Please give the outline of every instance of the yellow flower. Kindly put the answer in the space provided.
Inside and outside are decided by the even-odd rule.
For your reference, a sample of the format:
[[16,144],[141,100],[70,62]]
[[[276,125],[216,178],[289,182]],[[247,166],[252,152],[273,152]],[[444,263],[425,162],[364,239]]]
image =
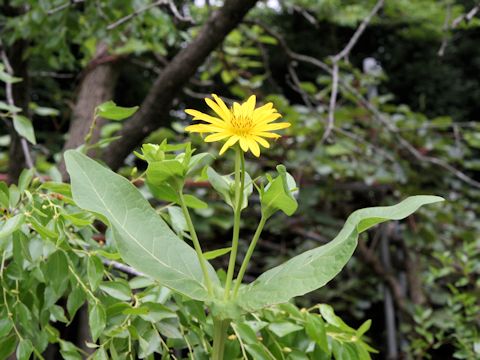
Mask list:
[[218,117],[211,116],[196,110],[190,109],[185,110],[186,113],[193,116],[193,120],[203,120],[205,123],[190,125],[184,129],[189,132],[212,133],[205,138],[205,142],[213,142],[227,139],[220,151],[220,156],[230,147],[234,145],[238,142],[241,148],[244,152],[251,151],[257,158],[260,154],[259,144],[265,148],[269,148],[269,144],[264,138],[271,138],[276,139],[281,136],[271,131],[283,129],[289,127],[291,124],[286,122],[272,123],[281,116],[273,106],[271,102],[255,109],[256,102],[256,98],[253,94],[247,101],[242,104],[235,102],[230,110],[221,99],[217,95],[212,94],[214,101],[209,98],[205,98],[207,105],[215,112]]

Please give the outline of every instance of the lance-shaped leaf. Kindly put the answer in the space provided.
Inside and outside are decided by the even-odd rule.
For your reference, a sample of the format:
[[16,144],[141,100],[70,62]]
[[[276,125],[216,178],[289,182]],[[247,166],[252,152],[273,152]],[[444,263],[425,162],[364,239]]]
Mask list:
[[432,196],[414,196],[406,199],[397,205],[384,207],[375,207],[358,210],[351,214],[337,237],[327,244],[305,252],[274,268],[264,273],[252,283],[241,288],[236,302],[243,310],[251,312],[270,305],[287,302],[293,297],[300,296],[317,289],[323,286],[337,275],[352,256],[357,244],[358,235],[362,232],[375,225],[390,220],[400,220],[410,215],[423,205],[443,201],[442,197]]
[[[66,166],[71,178],[73,198],[79,206],[87,210],[103,215],[110,223],[118,249],[124,260],[133,267],[157,280],[163,285],[196,300],[208,300],[208,295],[200,265],[195,251],[183,241],[179,239],[132,184],[128,180],[106,168],[95,161],[76,151],[71,150],[65,153]],[[218,284],[218,278],[213,268],[208,263],[208,270],[214,284]]]

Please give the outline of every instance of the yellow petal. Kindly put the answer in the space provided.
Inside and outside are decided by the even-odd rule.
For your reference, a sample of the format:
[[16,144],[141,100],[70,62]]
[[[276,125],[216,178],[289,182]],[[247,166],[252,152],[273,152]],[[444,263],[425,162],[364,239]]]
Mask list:
[[252,139],[249,139],[248,144],[252,153],[257,157],[261,156],[260,155],[260,149],[256,141]]
[[212,129],[211,125],[203,124],[196,124],[194,125],[186,126],[185,131],[190,132],[197,132],[201,133],[206,132],[216,132]]
[[222,147],[219,153],[221,155],[230,147],[234,145],[239,139],[240,138],[236,135],[233,135],[228,139]]
[[244,137],[240,137],[240,145],[243,151],[246,152],[247,152],[249,148],[249,144],[246,138]]
[[267,138],[272,138],[276,139],[281,137],[281,136],[275,133],[260,131],[256,131],[252,133],[252,135],[257,136],[259,136]]
[[289,123],[285,123],[277,123],[261,125],[255,128],[256,130],[263,131],[269,131],[278,130],[290,127],[292,125]]
[[274,113],[270,114],[269,113],[262,116],[255,120],[255,124],[267,124],[276,120],[281,117],[282,117],[282,115],[278,113]]
[[225,122],[220,119],[217,118],[193,109],[186,109],[185,112],[190,115],[194,117],[193,120],[202,120],[218,126],[224,127],[225,126]]
[[272,110],[272,109],[276,111],[277,110],[273,109],[273,103],[270,102],[254,110],[254,114],[255,116],[259,115],[263,112]]
[[270,145],[266,140],[259,136],[255,136],[255,135],[251,137],[261,145],[266,148],[269,148],[270,146]]
[[222,109],[223,113],[227,114],[229,119],[230,116],[230,111],[228,107],[226,105],[221,98],[220,98],[215,94],[211,94],[214,99],[221,109]]
[[208,98],[205,98],[205,101],[210,108],[222,119],[225,121],[228,121],[230,112],[229,111],[226,113],[220,107],[217,103],[212,100]]
[[209,135],[203,140],[206,142],[211,142],[223,140],[225,138],[231,136],[231,134],[227,132],[220,132],[222,133],[217,133]]
[[243,109],[247,114],[251,114],[254,110],[256,102],[256,97],[255,95],[251,95],[248,100],[244,103],[242,105]]

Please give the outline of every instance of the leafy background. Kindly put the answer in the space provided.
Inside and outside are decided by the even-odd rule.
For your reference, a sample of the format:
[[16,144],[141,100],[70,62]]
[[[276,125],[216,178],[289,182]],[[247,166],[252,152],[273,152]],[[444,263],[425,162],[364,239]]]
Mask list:
[[[480,351],[479,286],[480,259],[479,228],[479,135],[478,114],[480,56],[478,18],[451,26],[456,18],[476,7],[476,1],[389,0],[374,18],[340,67],[340,79],[356,91],[340,85],[333,134],[322,144],[333,78],[317,66],[293,58],[288,51],[332,64],[329,56],[339,53],[374,6],[376,1],[307,0],[261,1],[210,55],[176,95],[169,110],[156,114],[155,130],[148,135],[147,142],[185,142],[183,128],[189,121],[182,110],[186,107],[206,110],[202,98],[213,91],[227,99],[243,99],[254,92],[261,102],[272,101],[293,127],[258,161],[246,160],[252,178],[283,162],[300,186],[298,215],[288,219],[281,214],[270,220],[248,273],[248,280],[295,255],[333,239],[349,213],[360,207],[391,204],[409,195],[431,193],[448,199],[440,206],[425,208],[405,222],[381,226],[364,234],[354,257],[339,277],[320,290],[298,300],[299,309],[319,303],[330,303],[345,322],[357,329],[371,318],[370,344],[381,352],[379,357],[454,358],[476,359]],[[64,358],[80,356],[74,344],[86,351],[81,331],[88,331],[88,314],[94,338],[103,331],[107,318],[112,329],[142,328],[139,338],[129,330],[117,348],[127,350],[132,336],[145,355],[153,342],[161,350],[165,338],[171,339],[170,348],[185,329],[196,332],[187,313],[198,312],[198,341],[206,331],[197,304],[175,299],[173,313],[170,303],[146,315],[138,308],[169,297],[147,279],[131,280],[98,259],[119,260],[109,245],[110,231],[106,230],[106,243],[87,226],[95,220],[72,205],[67,187],[54,184],[62,179],[61,155],[66,139],[76,138],[70,126],[74,121],[90,125],[94,106],[111,99],[124,106],[139,106],[151,90],[154,80],[195,36],[220,2],[175,2],[180,17],[167,7],[153,6],[110,30],[109,25],[153,3],[148,1],[79,1],[66,6],[64,1],[10,1],[3,2],[0,17],[2,48],[6,50],[16,76],[24,79],[14,87],[15,103],[33,125],[37,144],[30,147],[39,173],[55,183],[29,185],[28,177],[9,189],[1,185],[2,208],[18,209],[13,213],[5,212],[2,222],[25,213],[21,229],[29,237],[2,235],[0,248],[10,257],[2,261],[2,304],[9,303],[21,327],[17,330],[28,340],[32,318],[44,330],[33,345],[56,342],[53,352],[60,350]],[[194,212],[194,220],[207,250],[225,247],[231,225],[230,210],[201,180],[189,184],[189,191],[214,205]],[[15,133],[10,131],[9,119],[2,109],[0,169],[14,183],[25,166]],[[253,205],[244,216],[241,251],[245,251],[260,209],[254,198]],[[15,348],[18,338],[2,312],[2,349]],[[136,178],[146,165],[130,155],[119,170],[129,178]],[[98,121],[103,126],[94,139],[108,139],[125,123]],[[380,65],[373,74],[364,74],[362,66],[365,57],[374,57]],[[167,208],[151,199],[166,219],[179,218],[174,206]],[[216,167],[229,174],[231,161],[228,156],[215,160]],[[276,315],[295,325],[298,320],[294,309]],[[214,153],[219,149],[204,145],[200,138],[191,138],[196,148]],[[260,347],[245,329],[246,346]],[[295,339],[280,337],[287,347],[295,348]],[[23,341],[21,351],[30,354],[30,340]],[[89,309],[75,316],[82,302],[87,301]],[[166,329],[150,328],[161,318]],[[467,181],[446,165],[467,175]],[[217,258],[217,265],[226,265],[226,258]],[[132,298],[131,289],[143,289]],[[407,141],[415,151],[411,151],[400,139]],[[91,154],[102,155],[102,146]],[[107,356],[99,349],[94,356]]]

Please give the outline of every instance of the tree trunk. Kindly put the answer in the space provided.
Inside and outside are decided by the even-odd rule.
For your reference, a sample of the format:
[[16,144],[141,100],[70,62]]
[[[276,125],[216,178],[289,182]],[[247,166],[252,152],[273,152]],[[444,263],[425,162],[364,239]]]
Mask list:
[[242,20],[247,13],[255,4],[258,0],[226,0],[223,7],[213,13],[204,25],[198,35],[188,46],[181,50],[163,70],[156,80],[142,104],[139,111],[135,114],[133,118],[126,122],[119,134],[122,138],[109,145],[102,157],[108,165],[114,169],[118,169],[126,158],[145,137],[160,126],[163,120],[167,117],[173,101],[176,95],[195,73],[199,67],[209,55]]
[[[77,99],[73,110],[72,119],[68,134],[68,138],[63,149],[64,151],[76,148],[84,143],[85,136],[87,135],[92,124],[95,107],[104,102],[112,99],[114,95],[114,91],[118,76],[118,69],[115,62],[111,61],[106,62],[102,61],[107,55],[107,50],[105,44],[98,44],[95,57],[87,68],[86,72],[80,84]],[[98,141],[100,136],[100,130],[105,122],[103,119],[98,119],[96,123],[90,143],[94,143]],[[63,159],[59,165],[59,169],[65,181],[69,180]]]

